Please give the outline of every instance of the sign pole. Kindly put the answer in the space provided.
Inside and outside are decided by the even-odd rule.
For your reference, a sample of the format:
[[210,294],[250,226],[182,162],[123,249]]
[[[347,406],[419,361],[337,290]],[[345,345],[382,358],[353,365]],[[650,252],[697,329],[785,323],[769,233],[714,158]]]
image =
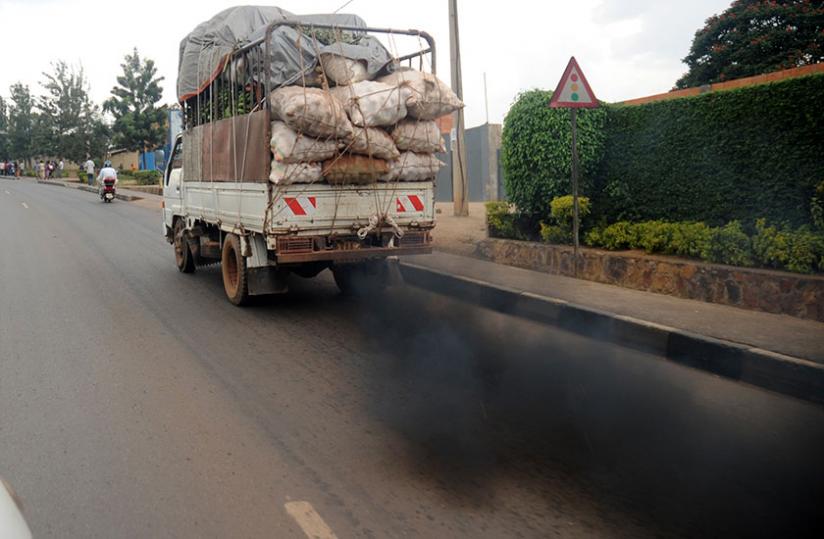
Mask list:
[[573,235],[574,277],[578,276],[580,212],[579,203],[579,158],[577,146],[577,108],[597,108],[599,104],[576,60],[572,56],[565,71],[552,96],[549,106],[553,108],[569,108],[571,119],[572,149],[571,171],[573,206]]
[[577,109],[572,107],[571,113],[572,149],[572,183],[573,205],[573,231],[574,253],[574,277],[578,276],[579,238],[579,170],[577,143]]

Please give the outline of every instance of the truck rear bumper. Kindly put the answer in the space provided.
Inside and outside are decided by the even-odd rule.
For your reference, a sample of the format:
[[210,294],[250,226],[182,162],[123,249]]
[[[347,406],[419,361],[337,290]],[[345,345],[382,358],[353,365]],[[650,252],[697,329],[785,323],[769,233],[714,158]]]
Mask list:
[[[274,253],[276,264],[297,264],[311,262],[352,262],[369,259],[408,255],[427,254],[432,253],[431,237],[428,231],[408,232],[402,239],[396,239],[393,246],[381,245],[369,245],[362,242],[352,241],[340,241],[332,243],[326,243],[326,238],[316,238],[304,236],[279,237],[277,243],[277,249]],[[329,248],[319,248],[318,245],[329,245]]]
[[350,250],[335,250],[307,253],[281,254],[277,255],[277,264],[293,264],[311,262],[320,262],[324,261],[335,262],[353,262],[376,258],[384,258],[390,256],[397,256],[427,254],[432,254],[432,246],[427,246],[423,247],[418,247],[370,248]]

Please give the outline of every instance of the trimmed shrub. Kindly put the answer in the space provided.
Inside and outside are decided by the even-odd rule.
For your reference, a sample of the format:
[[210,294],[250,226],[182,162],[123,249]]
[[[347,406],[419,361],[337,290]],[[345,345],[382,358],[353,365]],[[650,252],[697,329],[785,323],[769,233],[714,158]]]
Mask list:
[[709,241],[701,254],[701,258],[712,262],[740,266],[752,266],[753,262],[751,241],[738,221],[733,221],[724,226],[711,229]]
[[527,239],[526,234],[522,232],[518,218],[514,208],[510,203],[502,201],[491,201],[485,203],[486,211],[487,229],[490,237],[509,239],[518,239],[523,240]]
[[811,273],[817,270],[824,271],[824,234],[814,232],[808,227],[802,227],[796,230],[792,230],[785,227],[768,226],[765,219],[758,219],[755,225],[756,232],[752,239],[753,249],[756,259],[762,266],[788,270],[801,273]]
[[756,266],[780,269],[801,273],[824,272],[824,233],[814,231],[806,226],[794,230],[787,227],[768,226],[765,219],[758,219],[755,225],[755,233],[750,237],[739,222],[733,221],[722,227],[712,228],[703,223],[687,222],[671,223],[660,221],[633,223],[624,221],[589,231],[584,241],[588,245],[610,250],[643,249],[650,254],[654,253],[704,259],[711,262],[740,266]]
[[[718,225],[735,220],[751,223],[761,216],[773,222],[787,222],[793,226],[811,223],[810,203],[815,187],[824,175],[824,107],[818,105],[824,92],[824,75],[812,75],[768,84],[640,105],[610,105],[605,131],[604,152],[594,202],[599,217],[611,222],[623,220],[696,220]],[[541,160],[530,163],[536,167],[545,166]]]
[[816,187],[815,192],[811,200],[810,208],[811,218],[813,225],[820,230],[824,230],[824,181],[821,181]]
[[[568,244],[573,243],[573,222],[574,214],[573,199],[572,195],[566,195],[561,197],[557,197],[552,200],[550,204],[550,214],[554,224],[548,224],[542,221],[540,224],[540,235],[543,241],[551,243],[561,243]],[[579,196],[579,220],[582,221],[590,214],[591,210],[589,198]]]
[[[552,91],[532,90],[520,94],[506,116],[503,127],[501,156],[505,186],[508,199],[516,205],[519,211],[532,220],[549,220],[550,214],[549,201],[570,191],[571,173],[571,124],[569,110],[549,108]],[[586,194],[592,192],[593,180],[602,156],[606,110],[602,108],[582,110],[578,114],[578,147],[580,162],[580,178],[581,192]]]
[[119,172],[119,176],[133,178],[140,185],[155,185],[159,184],[162,177],[162,172],[155,170],[139,170],[137,171],[125,171]]

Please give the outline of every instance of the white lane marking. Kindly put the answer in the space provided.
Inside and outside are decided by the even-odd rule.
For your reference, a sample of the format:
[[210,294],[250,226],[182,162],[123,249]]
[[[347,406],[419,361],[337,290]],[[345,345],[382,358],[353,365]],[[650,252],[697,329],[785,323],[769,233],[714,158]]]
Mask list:
[[21,204],[24,208],[28,209],[29,207],[25,202],[21,202]]
[[337,539],[337,537],[331,529],[314,509],[310,503],[305,501],[293,501],[285,504],[284,506],[287,512],[296,522],[307,536],[311,539]]
[[4,193],[8,195],[12,194],[7,190],[4,190],[6,192]]

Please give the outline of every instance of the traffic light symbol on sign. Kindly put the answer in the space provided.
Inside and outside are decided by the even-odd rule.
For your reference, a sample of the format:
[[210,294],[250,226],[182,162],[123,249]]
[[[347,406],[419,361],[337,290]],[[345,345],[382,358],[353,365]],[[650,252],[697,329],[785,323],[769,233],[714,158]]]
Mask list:
[[576,61],[574,57],[572,57],[553,95],[550,104],[551,107],[583,108],[593,108],[598,106],[598,102],[587,81]]

